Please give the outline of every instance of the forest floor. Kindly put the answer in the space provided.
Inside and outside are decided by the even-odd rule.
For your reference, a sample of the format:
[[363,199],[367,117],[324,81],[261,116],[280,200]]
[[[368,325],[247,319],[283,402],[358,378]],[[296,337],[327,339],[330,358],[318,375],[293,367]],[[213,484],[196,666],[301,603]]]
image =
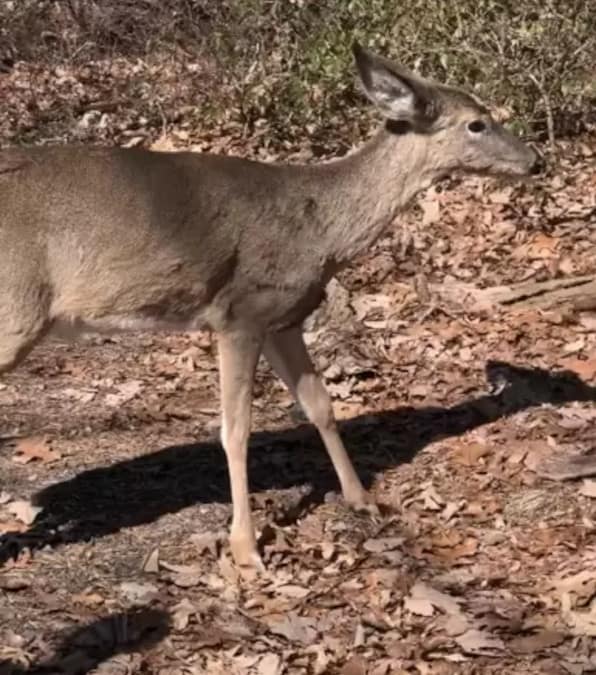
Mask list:
[[378,518],[350,511],[337,496],[337,482],[320,441],[264,363],[258,370],[250,461],[251,486],[266,572],[253,580],[237,576],[225,542],[230,513],[227,471],[219,441],[216,345],[209,334],[117,336],[68,344],[46,341],[0,383],[0,673],[202,674],[435,675],[486,673],[572,675],[596,673],[596,479],[596,341],[596,313],[471,307],[464,297],[447,300],[437,291],[453,281],[486,286],[596,272],[596,141],[589,137],[559,144],[556,168],[534,183],[514,186],[483,179],[454,180],[430,191],[373,251],[332,285],[330,300],[307,333],[310,349],[331,393],[345,442],[360,474],[383,510]]

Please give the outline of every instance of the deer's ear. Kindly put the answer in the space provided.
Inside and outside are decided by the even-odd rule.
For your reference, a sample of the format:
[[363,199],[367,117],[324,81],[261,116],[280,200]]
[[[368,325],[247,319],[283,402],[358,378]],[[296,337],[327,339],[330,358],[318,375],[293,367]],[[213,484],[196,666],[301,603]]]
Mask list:
[[432,85],[417,77],[402,67],[384,58],[373,54],[355,42],[352,48],[361,84],[367,96],[371,101],[388,119],[407,122],[415,125],[432,122],[437,116],[437,98],[433,90]]

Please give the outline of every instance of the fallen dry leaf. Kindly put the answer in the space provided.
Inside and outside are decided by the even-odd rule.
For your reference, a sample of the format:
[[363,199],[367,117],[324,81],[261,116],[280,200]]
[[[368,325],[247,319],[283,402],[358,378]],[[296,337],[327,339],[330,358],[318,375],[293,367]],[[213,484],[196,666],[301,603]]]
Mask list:
[[596,594],[596,569],[588,569],[572,575],[558,578],[556,578],[550,582],[550,588],[555,589],[559,597],[567,596],[572,606],[584,604]]
[[441,513],[441,517],[444,521],[448,522],[466,505],[464,501],[458,503],[454,502],[448,502]]
[[432,536],[431,540],[433,547],[453,547],[461,543],[462,537],[458,531],[454,529],[450,529],[446,530],[442,530]]
[[589,480],[585,479],[580,487],[578,491],[581,495],[593,498],[596,498],[596,480]]
[[422,219],[423,225],[427,225],[440,221],[441,209],[439,200],[435,193],[434,195],[431,190],[426,199],[422,200],[420,203],[423,213],[423,217]]
[[316,625],[316,620],[309,617],[302,617],[294,612],[290,612],[281,618],[273,621],[267,620],[268,625],[271,632],[277,635],[281,635],[289,641],[306,645],[312,644],[317,635]]
[[552,630],[543,630],[533,635],[517,637],[508,642],[508,647],[516,653],[523,654],[529,654],[557,646],[563,643],[566,637],[564,633]]
[[329,665],[331,661],[331,657],[327,652],[324,646],[319,644],[315,644],[305,648],[305,653],[315,655],[315,663],[312,665],[313,675],[325,675],[328,671]]
[[448,617],[444,623],[443,627],[447,635],[452,636],[460,635],[466,632],[469,627],[469,622],[462,613],[458,614],[454,614]]
[[47,464],[57,461],[62,457],[59,451],[52,449],[51,445],[47,438],[43,437],[27,437],[19,440],[16,445],[13,460],[17,463],[26,464],[34,460],[40,460],[42,463]]
[[459,446],[455,454],[458,461],[465,466],[473,466],[477,464],[479,460],[489,454],[490,449],[486,444],[478,443],[469,443],[467,444],[463,444]]
[[39,514],[43,511],[43,507],[34,506],[29,500],[18,500],[9,503],[6,508],[13,516],[26,525],[31,525],[36,519]]
[[344,664],[340,671],[340,675],[367,675],[366,663],[361,656],[353,656]]
[[88,403],[93,400],[97,393],[97,390],[93,389],[81,389],[67,388],[63,390],[63,394],[68,397],[74,399],[83,403]]
[[16,519],[11,519],[7,520],[0,520],[0,535],[12,533],[21,533],[26,532],[28,528],[28,524]]
[[241,577],[239,570],[235,566],[232,561],[227,555],[221,554],[218,560],[218,565],[221,576],[230,584],[234,586],[237,585]]
[[596,637],[596,612],[592,611],[593,612],[570,612],[565,615],[564,616],[572,631],[575,635],[582,636]]
[[182,632],[188,626],[190,619],[196,612],[196,608],[188,598],[183,598],[182,600],[172,607],[172,622],[175,629]]
[[336,546],[334,542],[328,541],[323,541],[320,545],[321,553],[321,557],[326,561],[330,561],[336,553]]
[[404,544],[404,537],[386,537],[384,538],[369,539],[364,542],[363,547],[366,551],[373,553],[382,553],[395,550],[399,548]]
[[537,233],[531,241],[521,246],[513,253],[513,257],[519,260],[523,259],[536,260],[548,259],[556,257],[560,244],[560,239],[552,237],[543,233]]
[[377,568],[369,570],[366,575],[367,585],[372,588],[379,587],[390,589],[396,587],[401,577],[401,573],[398,569]]
[[571,359],[564,359],[560,361],[562,367],[575,373],[581,378],[586,381],[591,381],[596,379],[596,356],[586,359],[581,359],[577,358]]
[[433,615],[435,610],[433,605],[428,598],[422,597],[417,597],[407,596],[404,601],[404,608],[414,614],[421,616],[429,617]]
[[120,590],[125,597],[131,602],[138,605],[143,605],[148,604],[157,597],[159,590],[154,584],[148,583],[140,583],[132,581],[130,582],[124,582],[120,584]]
[[461,611],[458,601],[450,595],[441,592],[433,588],[422,582],[418,582],[411,587],[410,594],[405,598],[404,603],[405,608],[414,613],[424,616],[432,616],[435,607],[440,609],[447,614],[461,615]]
[[155,548],[148,554],[143,562],[142,570],[147,573],[159,573],[159,548]]
[[257,669],[258,675],[281,675],[283,668],[282,658],[278,655],[273,653],[269,653],[262,657],[258,664]]
[[443,509],[445,505],[445,502],[432,484],[427,484],[417,498],[423,500],[424,509],[432,511],[439,511]]
[[161,134],[158,139],[154,141],[151,145],[151,150],[161,152],[171,152],[176,150],[176,146],[172,138],[165,134]]
[[221,529],[217,531],[210,531],[191,535],[190,540],[196,548],[200,556],[207,552],[216,557],[218,556],[221,545],[227,538],[227,533]]
[[574,635],[581,636],[596,637],[596,598],[592,600],[590,607],[587,611],[572,611],[573,602],[568,594],[564,594],[562,598],[562,615],[565,621]]
[[471,629],[460,635],[454,638],[456,642],[464,652],[465,654],[494,656],[503,651],[505,646],[501,639],[492,635],[486,631]]
[[9,573],[0,575],[0,589],[5,591],[16,592],[24,590],[30,587],[32,583],[31,577],[20,574]]
[[287,597],[298,599],[302,599],[309,595],[311,591],[310,589],[297,585],[293,584],[284,584],[275,588],[276,592]]
[[72,595],[71,599],[73,603],[83,605],[87,607],[95,607],[100,605],[105,602],[105,598],[97,593],[81,593],[79,594]]
[[172,565],[162,562],[161,566],[174,572],[170,578],[171,578],[172,583],[181,588],[189,588],[194,587],[200,584],[204,575],[204,572],[200,565],[196,564],[190,565]]
[[478,540],[472,537],[467,537],[463,542],[452,547],[437,548],[433,550],[433,554],[441,558],[448,560],[457,560],[461,558],[469,557],[475,555],[479,546]]
[[105,395],[105,404],[111,407],[118,407],[135,398],[141,391],[143,387],[143,382],[139,380],[132,380],[115,386],[119,393],[109,394]]

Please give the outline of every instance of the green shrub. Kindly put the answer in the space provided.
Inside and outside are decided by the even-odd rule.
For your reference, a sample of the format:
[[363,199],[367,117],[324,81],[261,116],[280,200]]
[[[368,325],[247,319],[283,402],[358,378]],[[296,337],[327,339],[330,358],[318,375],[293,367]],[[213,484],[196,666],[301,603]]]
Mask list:
[[153,61],[166,58],[181,61],[196,60],[208,65],[218,86],[196,95],[205,126],[227,120],[242,125],[247,135],[265,130],[273,143],[289,143],[306,135],[315,143],[340,145],[352,142],[367,126],[368,114],[356,100],[350,50],[353,39],[375,48],[440,81],[461,84],[482,98],[512,111],[522,131],[574,132],[586,125],[596,102],[596,12],[591,0],[460,0],[451,3],[440,0],[139,0],[0,0],[0,37],[14,58],[29,61],[82,63],[116,56]]

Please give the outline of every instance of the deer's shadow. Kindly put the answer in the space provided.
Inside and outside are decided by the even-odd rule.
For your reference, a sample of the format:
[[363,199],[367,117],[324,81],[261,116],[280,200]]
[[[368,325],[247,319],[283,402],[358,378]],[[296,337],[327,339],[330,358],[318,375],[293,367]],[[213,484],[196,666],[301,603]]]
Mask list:
[[0,660],[0,675],[55,675],[59,672],[76,672],[82,675],[94,671],[99,664],[116,655],[148,648],[159,643],[170,631],[170,617],[165,610],[153,608],[137,608],[125,612],[106,615],[87,624],[77,626],[64,632],[58,638],[58,645],[53,655],[27,667],[17,662]]
[[[15,554],[24,546],[36,548],[51,544],[75,542],[103,536],[124,528],[155,521],[161,516],[198,503],[230,502],[225,456],[219,444],[208,442],[167,448],[108,466],[84,471],[70,479],[49,486],[35,496],[34,502],[43,508],[43,516],[24,534],[0,537],[0,562]],[[409,461],[428,444],[439,439],[460,434],[518,411],[544,403],[559,404],[575,401],[596,401],[596,387],[589,386],[573,373],[524,368],[500,362],[490,362],[486,366],[489,393],[447,408],[437,407],[418,408],[404,407],[354,418],[341,424],[342,435],[364,484],[368,486],[377,472]],[[337,481],[329,460],[314,430],[301,427],[279,432],[260,432],[251,437],[250,479],[252,491],[289,488],[310,483],[309,500],[318,502],[329,489],[337,489]]]

